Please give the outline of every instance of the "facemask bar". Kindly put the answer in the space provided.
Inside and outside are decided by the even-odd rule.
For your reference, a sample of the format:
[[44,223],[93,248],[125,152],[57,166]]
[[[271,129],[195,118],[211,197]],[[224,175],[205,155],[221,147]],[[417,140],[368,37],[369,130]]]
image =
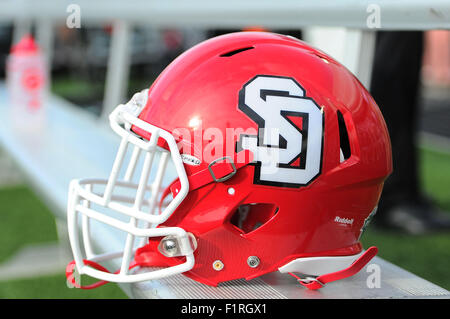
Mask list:
[[[140,120],[138,117],[143,105],[135,102],[148,92],[144,91],[137,95],[126,105],[120,105],[110,114],[110,123],[112,128],[122,139],[108,180],[89,179],[72,181],[70,185],[68,207],[68,220],[69,236],[77,269],[80,274],[86,274],[99,279],[116,282],[134,282],[159,278],[191,270],[194,264],[192,237],[184,229],[177,227],[154,228],[169,218],[188,193],[189,185],[183,163],[174,138],[170,133]],[[177,239],[182,256],[186,256],[186,261],[182,264],[140,274],[128,274],[130,263],[135,251],[134,244],[136,237],[141,237],[138,247],[145,245],[149,237],[166,237],[171,236]],[[89,222],[91,218],[110,226],[126,232],[125,246],[122,252],[117,252],[100,255],[96,255],[92,247]],[[179,192],[160,214],[155,214],[160,191],[169,156],[173,161],[181,186]],[[86,259],[98,262],[123,256],[119,274],[113,274],[100,271],[84,264],[80,244],[78,230],[78,214],[81,214],[81,222],[82,238]],[[148,181],[157,148],[158,139],[163,139],[169,147],[170,152],[165,150],[160,151],[160,159],[155,178],[149,186]],[[112,217],[91,208],[92,203],[129,217],[128,223]],[[119,176],[129,145],[134,146],[128,166],[123,179],[119,181]],[[115,187],[125,187],[136,191],[135,198],[114,194]],[[140,156],[145,156],[138,184],[131,182]],[[132,124],[150,133],[150,141],[145,141],[131,131]],[[95,193],[92,188],[98,185],[104,185],[104,190],[103,194]],[[150,199],[144,199],[146,191],[150,191]],[[143,212],[143,207],[148,207],[147,212]],[[121,203],[130,203],[131,207]]]

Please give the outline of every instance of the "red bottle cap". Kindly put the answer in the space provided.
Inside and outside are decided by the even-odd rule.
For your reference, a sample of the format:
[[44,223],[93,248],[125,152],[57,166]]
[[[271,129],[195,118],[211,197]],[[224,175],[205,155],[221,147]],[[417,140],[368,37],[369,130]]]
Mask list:
[[18,43],[12,46],[11,51],[12,54],[35,54],[39,52],[39,48],[32,36],[30,34],[26,34]]

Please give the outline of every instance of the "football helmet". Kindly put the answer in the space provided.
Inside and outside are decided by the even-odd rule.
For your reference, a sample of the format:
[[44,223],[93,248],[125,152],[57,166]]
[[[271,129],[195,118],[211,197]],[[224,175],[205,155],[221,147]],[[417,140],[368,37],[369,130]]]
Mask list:
[[[68,226],[75,266],[79,273],[114,282],[135,282],[156,279],[181,273],[208,286],[243,278],[248,280],[275,271],[293,274],[303,283],[326,283],[326,274],[338,274],[349,267],[358,268],[327,280],[339,279],[359,271],[377,252],[370,248],[370,258],[365,254],[359,238],[376,210],[385,180],[392,170],[390,139],[382,114],[366,89],[347,69],[331,57],[295,38],[267,32],[238,32],[209,39],[184,52],[166,68],[148,89],[136,94],[127,104],[119,105],[110,115],[110,125],[121,139],[109,179],[84,179],[71,181],[68,204]],[[123,248],[116,252],[95,252],[91,237],[97,232],[96,228],[111,228],[108,235],[123,238]],[[98,263],[119,257],[120,269],[113,274]]]

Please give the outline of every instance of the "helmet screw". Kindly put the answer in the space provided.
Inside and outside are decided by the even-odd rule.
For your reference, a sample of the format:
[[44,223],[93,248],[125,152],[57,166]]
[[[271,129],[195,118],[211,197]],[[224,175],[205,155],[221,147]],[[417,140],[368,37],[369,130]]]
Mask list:
[[247,263],[249,267],[254,268],[258,267],[260,263],[260,261],[258,257],[256,256],[249,256],[247,260]]
[[171,239],[168,239],[163,242],[163,248],[167,254],[169,254],[174,253],[177,249],[177,245],[176,241]]
[[221,271],[224,267],[224,265],[222,261],[221,260],[217,260],[213,262],[213,269],[217,271]]

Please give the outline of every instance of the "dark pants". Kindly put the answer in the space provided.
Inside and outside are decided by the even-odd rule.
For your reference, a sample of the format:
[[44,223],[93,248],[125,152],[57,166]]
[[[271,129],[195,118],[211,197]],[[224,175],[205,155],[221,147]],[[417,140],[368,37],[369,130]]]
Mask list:
[[415,142],[417,131],[418,106],[420,83],[420,74],[423,51],[423,31],[382,31],[377,34],[376,47],[370,91],[381,110],[383,114],[389,130],[392,146],[394,171],[385,183],[377,215],[382,216],[387,209],[398,203],[413,202],[420,198],[421,192],[418,174],[417,151],[415,147]]

